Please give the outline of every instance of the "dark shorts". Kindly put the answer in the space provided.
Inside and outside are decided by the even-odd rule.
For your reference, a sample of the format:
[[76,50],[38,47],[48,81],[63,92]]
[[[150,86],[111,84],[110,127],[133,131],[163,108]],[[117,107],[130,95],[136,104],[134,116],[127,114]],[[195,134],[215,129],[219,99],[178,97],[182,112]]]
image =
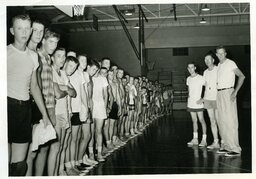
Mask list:
[[32,120],[31,118],[32,125],[37,124],[39,124],[39,122],[42,118],[42,115],[39,109],[38,108],[38,107],[34,100],[33,99],[31,104],[32,108]]
[[75,126],[83,124],[82,123],[80,120],[79,114],[77,111],[75,114],[74,112],[71,118],[71,125]]
[[203,112],[204,110],[204,108],[187,108],[187,111],[190,112]]
[[32,141],[32,134],[31,115],[32,117],[31,110],[31,102],[30,100],[26,101],[22,101],[11,98],[8,97],[7,101],[8,107],[8,142],[11,143],[27,143]]
[[108,117],[111,119],[116,119],[117,121],[118,117],[118,106],[116,102],[113,102],[111,110]]

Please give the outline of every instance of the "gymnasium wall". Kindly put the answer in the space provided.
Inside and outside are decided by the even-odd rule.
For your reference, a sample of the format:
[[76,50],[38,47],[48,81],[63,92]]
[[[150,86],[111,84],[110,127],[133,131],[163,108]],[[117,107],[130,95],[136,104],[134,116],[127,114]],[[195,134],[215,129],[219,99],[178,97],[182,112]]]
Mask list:
[[[149,60],[153,60],[157,59],[157,63],[158,67],[164,67],[169,66],[175,68],[181,66],[184,70],[184,66],[188,60],[202,60],[203,55],[210,49],[214,50],[214,47],[220,44],[232,46],[231,52],[236,53],[235,58],[243,60],[245,58],[242,53],[238,53],[238,51],[243,50],[243,45],[250,45],[250,25],[230,25],[228,26],[206,26],[184,27],[171,27],[151,29],[145,29],[145,39],[146,47],[148,52],[147,57]],[[118,65],[123,68],[132,75],[139,75],[141,70],[139,62],[123,30],[116,30],[114,31],[82,32],[77,32],[71,33],[67,36],[68,38],[67,42],[68,46],[79,51],[87,53],[90,56],[100,58],[104,56],[108,56]],[[171,57],[173,47],[189,47],[189,57]],[[135,29],[130,29],[130,33],[137,47],[138,45],[138,31]]]

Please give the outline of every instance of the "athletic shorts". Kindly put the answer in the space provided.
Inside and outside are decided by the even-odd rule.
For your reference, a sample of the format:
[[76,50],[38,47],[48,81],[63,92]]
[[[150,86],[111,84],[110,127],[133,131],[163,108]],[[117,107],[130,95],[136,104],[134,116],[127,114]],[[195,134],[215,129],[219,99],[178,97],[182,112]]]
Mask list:
[[116,119],[117,121],[118,117],[118,106],[116,102],[113,102],[111,110],[108,117],[111,119]]
[[204,100],[204,108],[207,109],[217,109],[217,105],[216,100]]
[[75,112],[75,114],[74,112],[71,118],[71,125],[75,126],[80,125],[83,123],[80,121],[79,112]]
[[42,115],[39,109],[38,108],[38,107],[34,100],[33,99],[31,104],[32,110],[32,120],[31,118],[32,125],[37,124],[39,124],[39,122],[42,118]]
[[17,100],[13,98],[8,97],[7,101],[8,107],[8,142],[11,143],[27,143],[32,141],[32,127],[31,123],[32,111],[31,102],[30,100],[26,101]]
[[64,129],[68,129],[70,127],[69,124],[68,119],[68,115],[66,114],[59,114],[57,115],[56,116],[56,127],[58,127]]
[[200,112],[204,111],[204,108],[191,108],[187,107],[187,111],[190,112]]

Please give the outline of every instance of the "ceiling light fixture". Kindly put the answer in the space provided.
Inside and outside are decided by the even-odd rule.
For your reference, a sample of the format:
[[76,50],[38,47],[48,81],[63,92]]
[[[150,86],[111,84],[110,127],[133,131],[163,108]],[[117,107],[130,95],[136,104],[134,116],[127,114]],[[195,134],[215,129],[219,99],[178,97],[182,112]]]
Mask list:
[[200,10],[205,11],[209,11],[211,9],[209,8],[208,7],[206,3],[203,8]]
[[200,21],[201,24],[205,24],[207,22],[203,17]]
[[138,22],[134,27],[135,29],[139,29],[140,28],[138,24]]
[[124,13],[126,16],[132,16],[133,14],[131,10],[125,10]]

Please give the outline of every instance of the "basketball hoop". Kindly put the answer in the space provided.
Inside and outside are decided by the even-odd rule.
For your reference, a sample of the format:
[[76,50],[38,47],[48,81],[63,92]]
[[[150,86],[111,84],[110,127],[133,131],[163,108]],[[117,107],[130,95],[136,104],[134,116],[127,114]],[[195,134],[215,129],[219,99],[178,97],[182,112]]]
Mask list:
[[74,5],[73,8],[73,12],[74,16],[83,16],[84,14],[84,7],[86,6],[82,5]]
[[148,70],[153,70],[154,69],[155,61],[149,61],[145,62],[147,63]]

